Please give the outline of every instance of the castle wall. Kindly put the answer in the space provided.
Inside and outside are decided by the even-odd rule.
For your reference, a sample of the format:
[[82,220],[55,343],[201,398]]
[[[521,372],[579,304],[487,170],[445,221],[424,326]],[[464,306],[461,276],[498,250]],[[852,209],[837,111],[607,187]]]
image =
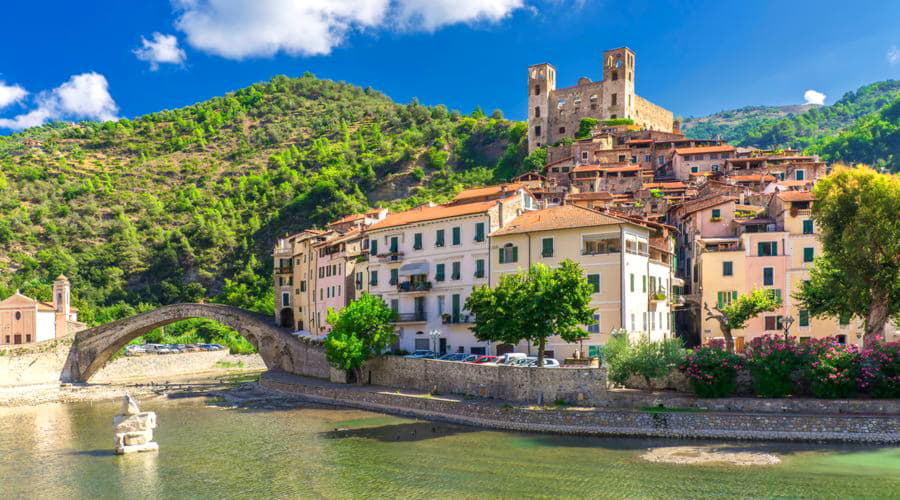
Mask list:
[[667,132],[673,132],[673,127],[674,117],[673,113],[639,96],[635,95],[634,109],[635,115],[633,118],[635,122],[643,128]]

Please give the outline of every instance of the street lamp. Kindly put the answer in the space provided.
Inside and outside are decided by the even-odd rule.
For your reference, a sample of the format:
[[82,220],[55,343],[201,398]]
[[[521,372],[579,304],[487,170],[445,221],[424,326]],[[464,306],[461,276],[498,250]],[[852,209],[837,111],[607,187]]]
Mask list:
[[790,315],[783,319],[783,328],[784,332],[785,342],[787,342],[789,338],[789,332],[790,328],[795,321],[793,317]]
[[438,352],[438,345],[439,339],[442,333],[439,329],[435,329],[431,331],[427,334],[431,337],[433,347],[432,351],[436,353]]

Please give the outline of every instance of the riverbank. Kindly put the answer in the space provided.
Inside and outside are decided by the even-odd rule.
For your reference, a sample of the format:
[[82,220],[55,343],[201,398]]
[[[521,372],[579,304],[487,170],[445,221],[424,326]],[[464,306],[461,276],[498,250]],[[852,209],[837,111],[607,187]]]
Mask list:
[[265,372],[258,385],[266,390],[314,403],[342,406],[405,416],[508,431],[524,431],[591,436],[620,436],[767,441],[824,442],[886,444],[900,444],[900,415],[882,415],[742,412],[707,411],[695,408],[649,407],[637,410],[571,406],[564,404],[541,406],[508,403],[491,399],[432,394],[420,391],[398,390],[374,386],[345,385],[282,373]]

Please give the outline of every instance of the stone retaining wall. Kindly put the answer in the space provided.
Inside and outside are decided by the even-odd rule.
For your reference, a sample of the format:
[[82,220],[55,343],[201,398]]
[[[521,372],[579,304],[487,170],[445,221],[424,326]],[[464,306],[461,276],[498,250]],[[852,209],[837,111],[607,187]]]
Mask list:
[[245,355],[231,355],[227,349],[218,351],[192,352],[159,355],[151,354],[136,356],[122,356],[108,363],[97,373],[91,378],[90,383],[105,383],[138,378],[172,377],[219,370],[235,369],[258,370],[266,370],[265,363],[259,354]]
[[526,431],[599,436],[628,436],[741,440],[814,441],[890,444],[900,443],[900,418],[884,416],[784,415],[741,413],[651,413],[639,411],[607,410],[574,410],[517,408],[460,399],[419,397],[388,392],[365,391],[332,384],[291,381],[290,375],[265,373],[259,383],[265,388],[313,402],[351,407],[412,417],[438,420],[461,424],[514,431]]
[[7,386],[34,385],[59,383],[61,374],[67,360],[70,348],[73,341],[73,336],[68,336],[27,346],[7,349],[0,352],[0,387]]
[[604,400],[606,395],[606,369],[588,368],[552,368],[536,369],[512,366],[494,366],[425,359],[412,359],[396,356],[385,356],[371,361],[364,367],[363,376],[366,382],[375,385],[499,399],[510,401],[531,402],[542,401],[551,403],[557,400],[583,403],[597,404]]

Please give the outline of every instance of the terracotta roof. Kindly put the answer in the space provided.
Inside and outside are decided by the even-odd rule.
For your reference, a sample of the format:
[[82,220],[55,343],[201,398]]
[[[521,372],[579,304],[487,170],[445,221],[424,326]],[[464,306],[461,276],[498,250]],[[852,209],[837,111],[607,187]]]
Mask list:
[[564,158],[545,164],[545,168],[559,163],[569,161],[574,163],[574,156],[571,156]]
[[613,198],[612,194],[608,192],[583,192],[579,193],[571,193],[566,196],[566,200],[608,200]]
[[634,139],[626,141],[626,144],[646,144],[653,143],[655,139]]
[[762,174],[752,174],[748,175],[740,175],[728,176],[728,178],[737,182],[770,182],[775,181],[775,177],[771,175],[766,175],[764,179]]
[[333,226],[341,224],[355,221],[360,220],[366,217],[370,213],[361,213],[348,215],[327,224],[327,226]]
[[531,172],[527,172],[518,176],[513,179],[515,181],[519,181],[517,180],[522,179],[528,176],[536,176],[540,178],[541,179],[546,179],[546,177],[538,172],[537,171],[533,171]]
[[369,226],[368,231],[373,231],[400,226],[412,223],[436,220],[453,217],[483,213],[503,200],[489,200],[491,201],[456,204],[454,205],[423,206],[410,210],[389,215],[383,220]]
[[607,172],[630,172],[642,170],[640,166],[622,166],[620,167],[608,167],[601,169]]
[[683,189],[688,187],[685,183],[678,181],[672,182],[656,182],[646,183],[642,186],[647,189],[655,188],[670,189]]
[[[639,171],[641,166],[633,166],[617,164],[594,164],[592,165],[581,165],[572,169],[572,172],[587,172],[594,171],[617,172],[622,172]],[[618,166],[605,166],[607,165],[620,165]]]
[[685,215],[709,208],[737,200],[737,198],[733,196],[723,195],[717,195],[712,197],[699,200],[695,200],[684,204],[682,206],[685,210]]
[[525,188],[525,185],[520,183],[508,183],[464,190],[460,192],[453,198],[451,202],[457,202],[476,198],[491,197],[514,192],[519,189]]
[[787,191],[785,192],[780,192],[777,196],[783,201],[793,202],[798,201],[814,201],[814,194],[809,191]]
[[803,180],[789,180],[779,181],[778,184],[789,187],[802,187],[814,183],[813,179],[807,179]]
[[512,221],[508,225],[493,232],[490,236],[494,236],[560,229],[616,224],[629,223],[629,221],[620,218],[607,215],[593,210],[573,205],[560,205],[539,210],[526,212]]
[[605,170],[603,166],[594,164],[596,165],[583,165],[577,166],[572,169],[572,172],[588,172]]
[[728,145],[722,145],[718,146],[691,147],[687,148],[676,148],[674,153],[681,155],[703,154],[708,153],[731,152],[735,152],[735,147]]

